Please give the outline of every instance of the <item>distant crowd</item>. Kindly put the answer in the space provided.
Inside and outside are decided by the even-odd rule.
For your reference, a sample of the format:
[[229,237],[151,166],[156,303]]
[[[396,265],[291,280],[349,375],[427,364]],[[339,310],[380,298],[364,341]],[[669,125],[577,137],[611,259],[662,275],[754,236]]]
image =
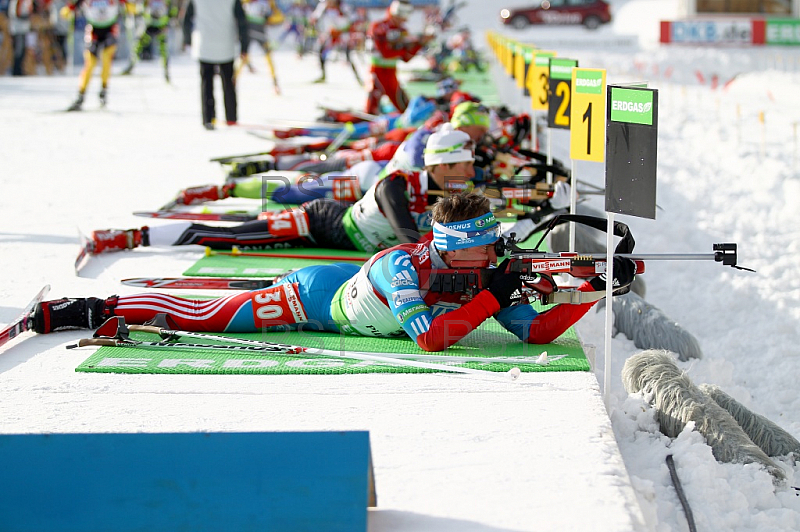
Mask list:
[[[78,44],[74,44],[75,28],[83,29],[85,21],[78,10],[73,18],[64,8],[77,2],[73,0],[0,0],[0,75],[24,76],[64,72],[70,56],[68,52],[70,45],[78,59],[81,55],[83,36],[79,34],[77,38]],[[279,47],[291,37],[293,44],[299,55],[317,52],[324,43],[313,17],[315,9],[319,7],[315,0],[294,0],[282,10],[276,8],[270,15],[269,26],[274,27],[274,34],[270,36],[274,47]],[[128,46],[118,49],[130,55],[136,53],[134,42],[145,26],[147,0],[129,0],[124,7],[124,22],[120,29]],[[364,51],[366,33],[370,18],[366,8],[357,8],[350,11],[346,40],[348,50]],[[177,16],[170,19],[170,30],[176,46],[183,41],[181,34],[182,29]],[[172,12],[179,16],[183,14],[188,0],[171,0]],[[425,7],[426,24],[440,16],[438,7]],[[157,53],[147,47],[138,53],[141,58],[148,59]]]

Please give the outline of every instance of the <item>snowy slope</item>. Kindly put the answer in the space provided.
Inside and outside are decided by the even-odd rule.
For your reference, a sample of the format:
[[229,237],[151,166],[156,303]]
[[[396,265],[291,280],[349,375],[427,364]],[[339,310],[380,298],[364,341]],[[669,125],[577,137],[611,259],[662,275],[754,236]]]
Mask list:
[[[372,433],[380,510],[370,514],[370,530],[556,530],[573,525],[582,530],[686,530],[686,525],[663,461],[672,452],[700,530],[800,530],[800,500],[790,488],[774,489],[767,474],[756,467],[717,463],[698,434],[687,431],[673,442],[661,436],[642,398],[625,394],[618,376],[625,358],[638,350],[621,335],[613,341],[610,425],[604,412],[580,407],[597,404],[599,391],[593,376],[560,375],[526,376],[521,387],[445,376],[359,376],[357,381],[331,377],[140,376],[75,374],[74,369],[90,353],[63,349],[83,332],[20,339],[0,350],[0,432],[266,430],[367,429]],[[653,48],[655,26],[641,16],[675,12],[673,2],[644,1],[615,4],[616,23],[592,35],[581,28],[540,28],[505,34],[532,43],[539,37],[569,41],[574,48],[562,51],[589,67],[608,68],[610,82],[644,78],[660,90],[658,217],[655,221],[628,219],[640,252],[707,252],[713,242],[736,241],[740,248],[740,263],[759,273],[737,272],[712,263],[649,262],[647,299],[699,338],[705,358],[681,366],[696,383],[716,383],[737,399],[800,438],[800,407],[794,382],[798,370],[800,178],[797,132],[800,110],[794,96],[800,79],[796,50],[702,50]],[[198,258],[197,250],[143,251],[95,258],[79,279],[72,272],[78,230],[143,225],[130,211],[159,207],[180,187],[219,182],[223,174],[209,157],[262,150],[266,143],[235,127],[207,133],[200,125],[198,67],[185,55],[173,60],[173,86],[165,86],[156,63],[142,63],[132,78],[112,78],[109,110],[96,111],[97,77],[90,88],[85,114],[59,113],[75,96],[75,77],[0,78],[0,269],[7,281],[0,286],[0,322],[9,323],[42,283],[53,284],[53,297],[136,292],[118,284],[119,278],[148,275],[177,275]],[[343,64],[332,64],[325,88],[310,83],[318,74],[315,58],[299,61],[288,50],[275,55],[284,96],[274,97],[264,63],[256,58],[257,75],[244,74],[239,88],[241,124],[314,118],[314,102],[333,101],[360,106],[364,96]],[[578,324],[585,341],[597,345],[597,361],[603,361],[603,314],[591,313]],[[476,30],[492,26],[486,2],[472,1],[460,16]],[[640,47],[581,48],[578,41],[604,39],[611,43],[636,34]],[[697,69],[726,81],[738,75],[725,92],[698,82]],[[786,464],[790,485],[798,486],[797,468]],[[624,463],[618,462],[611,426]],[[578,512],[568,502],[582,501]],[[596,377],[603,382],[602,363]]]

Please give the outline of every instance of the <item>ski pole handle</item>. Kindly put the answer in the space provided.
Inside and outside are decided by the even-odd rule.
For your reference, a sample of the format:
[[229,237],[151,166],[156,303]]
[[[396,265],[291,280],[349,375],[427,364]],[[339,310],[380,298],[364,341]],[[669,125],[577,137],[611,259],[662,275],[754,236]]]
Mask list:
[[106,346],[115,347],[120,345],[116,339],[108,338],[86,338],[84,339],[80,339],[77,344],[68,345],[66,349],[72,349],[81,347],[92,346]]
[[161,335],[163,329],[159,327],[155,326],[141,325],[128,325],[128,329],[133,332],[141,332],[153,334],[157,335]]

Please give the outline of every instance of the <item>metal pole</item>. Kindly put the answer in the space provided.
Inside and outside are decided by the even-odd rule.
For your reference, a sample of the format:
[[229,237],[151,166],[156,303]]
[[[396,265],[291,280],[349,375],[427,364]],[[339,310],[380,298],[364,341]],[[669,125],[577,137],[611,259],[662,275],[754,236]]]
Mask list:
[[[549,166],[552,165],[553,158],[552,157],[552,128],[548,127],[547,130],[547,163]],[[548,171],[546,176],[546,181],[549,185],[553,183],[553,174]]]
[[613,230],[614,224],[614,213],[607,211],[607,227],[606,258],[607,262],[606,271],[606,286],[605,329],[605,339],[604,344],[605,348],[604,361],[604,383],[603,396],[607,411],[611,412],[609,404],[611,385],[612,353],[611,343],[612,339],[613,313],[612,309],[613,279],[613,264],[614,234]]
[[[577,195],[575,163],[575,160],[571,160],[571,177],[572,175],[570,191],[570,214],[576,214]],[[569,252],[575,252],[576,228],[576,224],[574,223],[570,223],[569,241]]]

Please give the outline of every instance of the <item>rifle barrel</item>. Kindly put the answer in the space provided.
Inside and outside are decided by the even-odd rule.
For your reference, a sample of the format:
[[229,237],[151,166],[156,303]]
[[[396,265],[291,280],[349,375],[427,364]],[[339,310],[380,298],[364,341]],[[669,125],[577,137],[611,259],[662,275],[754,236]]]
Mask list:
[[[716,257],[714,253],[688,253],[682,254],[678,253],[656,254],[616,254],[613,256],[624,257],[633,260],[709,260],[716,260]],[[606,259],[606,254],[591,254],[590,257],[594,259]]]

